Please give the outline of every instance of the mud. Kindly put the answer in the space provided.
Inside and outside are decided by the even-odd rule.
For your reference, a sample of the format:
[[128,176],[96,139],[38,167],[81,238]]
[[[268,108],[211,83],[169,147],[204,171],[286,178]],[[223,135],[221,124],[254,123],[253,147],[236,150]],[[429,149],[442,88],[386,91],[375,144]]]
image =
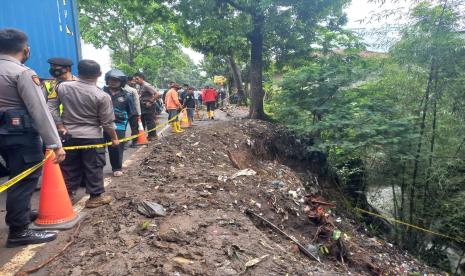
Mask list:
[[[342,262],[331,254],[321,254],[317,247],[325,241],[315,237],[319,226],[312,223],[304,211],[304,196],[310,192],[319,192],[322,187],[318,185],[318,175],[312,173],[324,157],[312,151],[307,153],[298,151],[303,161],[312,163],[313,168],[307,172],[297,172],[285,165],[283,151],[294,155],[292,139],[288,138],[279,143],[280,131],[270,124],[251,120],[240,120],[231,119],[209,123],[190,129],[180,135],[166,137],[151,145],[137,160],[122,178],[114,179],[108,191],[116,200],[112,204],[89,212],[88,219],[84,221],[75,243],[60,257],[46,267],[50,275],[330,275],[351,273],[357,275],[385,274],[390,275],[434,271],[388,243],[376,238],[369,238],[361,226],[336,208],[330,210],[336,225],[350,242],[350,246],[346,261]],[[321,264],[303,255],[293,243],[243,213],[248,208],[265,217],[305,245],[312,244],[322,260]],[[166,207],[166,217],[147,218],[137,212],[137,204],[144,200],[156,202]],[[256,171],[255,175],[232,177],[238,170],[247,168]],[[376,264],[380,271],[375,271],[366,263]],[[269,141],[273,141],[274,151],[270,152],[270,145]],[[248,262],[260,257],[258,262]]]

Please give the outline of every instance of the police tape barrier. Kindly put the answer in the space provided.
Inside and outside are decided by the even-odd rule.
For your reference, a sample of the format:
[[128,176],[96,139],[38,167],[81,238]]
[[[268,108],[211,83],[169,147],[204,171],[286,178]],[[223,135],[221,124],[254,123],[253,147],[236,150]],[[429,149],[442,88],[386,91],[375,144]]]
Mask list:
[[45,158],[40,162],[32,167],[24,171],[11,179],[3,184],[0,185],[0,193],[1,193],[25,178],[34,172],[38,169],[41,168],[44,163],[52,156],[52,152],[49,152]]
[[[38,169],[42,167],[45,162],[52,155],[51,151],[43,160],[32,167],[26,170],[4,183],[0,185],[0,194],[6,190],[10,187],[16,184],[34,172]],[[72,146],[62,148],[66,151],[85,149],[101,148],[112,145],[111,141],[106,143],[92,145]],[[171,119],[161,124],[154,128],[147,131],[149,133],[160,129],[164,127],[177,119],[179,115],[184,109],[180,113],[175,116]],[[126,138],[120,139],[119,142],[126,142],[146,134],[138,134]]]
[[[40,168],[51,155],[51,152],[42,161],[30,168],[21,173],[4,183],[0,185],[0,193],[6,190],[10,187],[16,184]],[[62,148],[66,151],[85,149],[102,148],[113,145],[111,141],[106,143],[92,145],[70,146]],[[147,134],[154,131],[158,130],[166,126],[177,119],[180,115],[186,108],[184,108],[175,116],[171,119],[154,128],[147,131]],[[121,142],[126,142],[146,134],[138,134],[125,138],[118,140]],[[232,97],[231,95],[228,99]]]
[[445,238],[456,241],[461,243],[465,243],[465,240],[464,240],[460,238],[455,238],[449,235],[444,234],[428,229],[420,227],[421,226],[414,225],[389,217],[378,214],[362,209],[358,208],[354,208],[354,210],[363,213],[380,218],[393,222],[406,226],[410,227],[414,229],[428,233],[437,236]]

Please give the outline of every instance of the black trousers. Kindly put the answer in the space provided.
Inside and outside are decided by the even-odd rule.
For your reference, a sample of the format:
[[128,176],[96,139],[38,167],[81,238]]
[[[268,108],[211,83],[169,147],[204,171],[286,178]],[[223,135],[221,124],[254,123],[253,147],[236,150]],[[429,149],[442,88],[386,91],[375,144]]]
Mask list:
[[[156,127],[155,118],[156,115],[155,112],[149,112],[145,113],[143,112],[141,116],[141,119],[144,129],[148,130],[147,131],[155,128]],[[153,131],[148,134],[149,137],[156,137],[157,135],[156,131]]]
[[216,102],[206,102],[207,110],[207,112],[214,111],[215,109]]
[[[98,196],[104,192],[103,169],[106,163],[105,148],[97,148],[93,149],[71,150],[67,151],[66,158],[60,165],[69,194],[70,193],[76,190],[83,181],[85,184],[86,192],[92,196]],[[64,146],[74,146],[99,144],[104,143],[104,138],[72,138],[64,143]]]
[[[128,121],[130,126],[131,132],[131,136],[137,135],[138,133],[138,116],[131,116]],[[137,141],[137,138],[135,138],[131,140],[133,141]]]
[[[112,167],[113,172],[122,170],[123,157],[124,149],[124,144],[126,143],[120,143],[117,147],[109,146],[108,148],[110,163]],[[125,130],[115,130],[119,140],[120,139],[125,138]],[[107,135],[105,135],[105,140],[107,141],[111,141],[111,138]]]
[[[38,134],[34,133],[19,135],[0,135],[0,153],[5,161],[8,169],[10,170],[10,179],[43,160],[44,156],[41,141]],[[21,230],[27,227],[30,222],[31,197],[37,185],[38,180],[42,171],[40,168],[16,184],[12,186],[7,190],[6,211],[7,211],[5,220],[12,232]]]

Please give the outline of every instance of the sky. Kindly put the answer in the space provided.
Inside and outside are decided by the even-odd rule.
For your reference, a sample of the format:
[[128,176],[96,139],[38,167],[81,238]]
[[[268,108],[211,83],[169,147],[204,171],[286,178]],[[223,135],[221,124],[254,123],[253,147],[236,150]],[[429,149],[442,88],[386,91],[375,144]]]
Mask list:
[[[392,10],[399,9],[404,11],[410,5],[408,0],[386,0],[383,5],[379,5],[380,0],[352,0],[351,4],[345,9],[348,17],[348,21],[347,28],[355,30],[359,30],[363,29],[368,31],[373,28],[380,28],[386,25],[396,25],[400,22],[405,21],[405,19],[395,17],[385,18],[381,21],[375,20],[370,20],[373,16],[386,10]],[[91,45],[82,42],[82,52],[83,58],[96,60],[102,66],[102,72],[106,72],[111,69],[111,65],[110,52],[108,48],[96,49]],[[373,45],[368,49],[382,51],[386,50],[389,44],[395,38],[395,34],[385,35],[381,37],[362,31],[364,37],[366,42]],[[203,55],[188,48],[183,48],[183,51],[197,64],[199,64],[203,58]],[[360,20],[364,20],[364,22],[360,22]]]

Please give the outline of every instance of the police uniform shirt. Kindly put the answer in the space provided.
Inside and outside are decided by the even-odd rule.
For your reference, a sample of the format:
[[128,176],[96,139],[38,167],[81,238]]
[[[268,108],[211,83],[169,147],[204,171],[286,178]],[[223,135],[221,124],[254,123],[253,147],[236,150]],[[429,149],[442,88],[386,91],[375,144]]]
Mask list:
[[5,55],[0,55],[0,111],[3,112],[14,109],[26,109],[34,123],[35,128],[48,148],[54,148],[61,147],[61,142],[53,120],[51,115],[48,111],[46,103],[41,90],[39,78],[34,71],[27,67],[11,56]]
[[154,96],[158,93],[156,90],[153,86],[146,82],[144,82],[140,87],[139,91],[141,104],[142,103],[146,103],[147,102],[152,103],[154,102],[156,97]]
[[[114,119],[115,120],[111,99],[110,96],[95,85],[95,84],[82,80],[70,81],[60,83],[56,89],[57,97],[49,100],[48,104],[54,120],[58,124],[63,124],[73,138],[87,138],[92,139],[99,138],[103,138],[102,128],[115,129]],[[63,113],[60,115],[59,105],[63,104]]]
[[[44,81],[43,89],[45,97],[49,100],[57,97],[56,91],[56,87],[59,83],[63,82],[62,80],[52,79],[48,79]],[[74,81],[79,79],[78,78],[74,76],[72,76],[72,79],[70,79]]]
[[183,101],[183,106],[187,108],[195,108],[195,97],[193,93],[189,93],[187,91]]

